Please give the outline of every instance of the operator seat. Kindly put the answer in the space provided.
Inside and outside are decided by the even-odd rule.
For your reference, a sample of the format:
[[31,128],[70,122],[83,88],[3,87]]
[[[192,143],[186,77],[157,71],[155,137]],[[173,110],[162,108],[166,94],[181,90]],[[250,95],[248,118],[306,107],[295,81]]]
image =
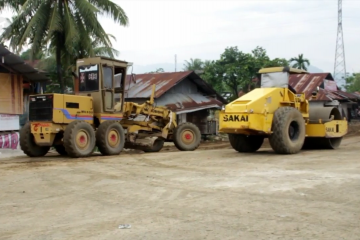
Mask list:
[[115,104],[114,108],[115,112],[120,112],[122,107],[122,103],[120,98],[120,101]]

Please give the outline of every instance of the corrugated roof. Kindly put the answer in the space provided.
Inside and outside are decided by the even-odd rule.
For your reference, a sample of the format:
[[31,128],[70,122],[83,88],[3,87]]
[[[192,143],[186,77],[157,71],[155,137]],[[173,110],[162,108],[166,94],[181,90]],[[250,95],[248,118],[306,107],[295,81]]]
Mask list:
[[40,60],[24,60],[24,62],[34,68],[37,68],[38,63],[39,65]]
[[169,108],[171,110],[175,112],[191,112],[191,110],[198,111],[200,107],[202,109],[215,108],[220,108],[223,104],[222,102],[210,97],[203,96],[198,94],[189,94],[175,93],[177,94],[165,95],[161,98],[157,99],[156,102],[157,106],[165,106]]
[[353,94],[359,97],[360,99],[360,92],[354,92]]
[[[324,79],[331,80],[333,80],[331,74],[327,73],[313,73],[309,74],[296,74],[290,75],[289,82],[290,85],[299,93],[305,93],[306,98],[310,100],[312,92],[314,91],[323,83]],[[317,99],[320,100],[328,100],[326,99]]]
[[[326,101],[337,100],[344,100],[344,98],[335,94],[333,94],[335,93],[321,88],[320,87],[318,94],[317,93],[317,98],[316,100]],[[310,98],[307,98],[312,100],[310,95]]]
[[334,94],[338,95],[344,98],[349,98],[347,99],[355,100],[360,99],[360,96],[357,95],[353,93],[343,92],[345,91],[337,90],[339,91],[335,91]]
[[335,81],[330,73],[311,73],[309,74],[298,74],[290,75],[289,84],[299,93],[304,92],[307,99],[312,100],[311,98],[312,92],[316,91],[317,87],[321,87],[318,93],[316,100],[325,101],[332,100],[352,100],[358,98],[353,94],[349,93],[338,90],[334,91],[323,89],[324,85],[324,80]]
[[34,82],[45,81],[49,81],[49,78],[43,73],[41,73],[35,69],[31,66],[25,63],[19,56],[14,54],[7,49],[6,50],[5,46],[0,44],[0,66],[12,72],[19,74],[21,74],[24,78],[26,80]]
[[186,78],[193,82],[201,89],[207,94],[212,95],[216,95],[219,100],[224,103],[228,102],[220,95],[207,83],[196,74],[192,71],[186,71],[182,72],[178,72],[156,73],[147,74],[127,75],[125,86],[126,91],[125,98],[147,98],[151,97],[152,85],[156,84],[155,98],[158,98],[177,84]]

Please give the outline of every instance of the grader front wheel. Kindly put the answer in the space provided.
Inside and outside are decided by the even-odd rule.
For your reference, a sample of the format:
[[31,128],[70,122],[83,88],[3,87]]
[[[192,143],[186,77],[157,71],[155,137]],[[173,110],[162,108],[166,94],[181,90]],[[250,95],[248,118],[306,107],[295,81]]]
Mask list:
[[292,107],[282,107],[276,110],[273,118],[272,129],[273,133],[269,137],[269,142],[272,148],[276,153],[281,154],[293,154],[297,153],[301,150],[304,143],[305,137],[305,122],[301,113],[296,109]]
[[175,128],[173,135],[173,140],[175,145],[179,150],[184,151],[192,151],[196,149],[197,149],[200,144],[201,140],[201,133],[198,127],[195,125],[191,123],[182,123]]
[[48,152],[50,148],[51,147],[43,146],[38,146],[35,141],[34,138],[33,134],[31,132],[31,125],[28,121],[21,129],[19,134],[20,136],[20,146],[22,150],[27,156],[32,157],[40,157],[45,156]]
[[100,152],[104,155],[118,155],[123,150],[125,142],[125,135],[124,130],[120,123],[119,123],[115,121],[106,121],[101,124],[97,130],[96,135],[96,145],[97,145]]
[[93,152],[95,148],[95,134],[94,130],[90,124],[84,121],[72,121],[66,128],[64,134],[64,147],[69,156],[74,158],[85,157],[90,156]]

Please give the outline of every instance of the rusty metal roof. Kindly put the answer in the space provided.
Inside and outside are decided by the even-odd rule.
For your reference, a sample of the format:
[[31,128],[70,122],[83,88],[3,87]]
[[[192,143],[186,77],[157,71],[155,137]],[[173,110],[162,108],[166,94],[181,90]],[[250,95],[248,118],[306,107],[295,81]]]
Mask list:
[[338,95],[344,98],[347,98],[352,100],[356,100],[360,99],[360,96],[357,95],[353,93],[343,92],[345,91],[337,90],[339,91],[335,91],[334,94]]
[[[311,98],[311,96],[312,92],[316,90],[316,88],[323,84],[323,83],[325,79],[329,80],[333,80],[333,79],[330,73],[312,73],[310,74],[294,74],[290,75],[289,82],[290,85],[299,93],[305,93],[305,95],[307,99]],[[320,100],[322,99],[317,99]]]
[[145,74],[127,75],[125,83],[125,87],[126,91],[125,96],[127,98],[147,98],[151,97],[152,85],[156,84],[155,98],[159,98],[161,96],[169,90],[174,86],[186,78],[193,82],[201,89],[207,94],[211,95],[215,95],[223,104],[228,102],[220,95],[207,83],[196,74],[192,71],[185,71],[183,72],[177,72],[157,73]]
[[1,67],[9,71],[14,72],[18,74],[21,74],[24,78],[26,80],[33,82],[48,81],[50,80],[45,74],[40,72],[24,62],[18,55],[16,55],[8,50],[5,46],[0,44],[0,67]]
[[[341,91],[341,90],[332,91],[325,89],[324,80],[335,81],[330,73],[311,73],[309,74],[298,74],[290,75],[289,84],[299,93],[305,93],[306,98],[313,101],[311,98],[312,92],[316,91],[317,87],[320,87],[316,100],[322,101],[337,100],[353,100],[358,98],[353,94]],[[334,83],[336,89],[336,83]]]
[[360,98],[360,92],[354,92],[353,94]]
[[[320,88],[318,93],[317,96],[316,100],[324,101],[339,100],[344,100],[344,98],[335,94],[333,94],[335,93],[321,88]],[[309,99],[312,97],[310,96],[311,97],[307,99]],[[312,98],[311,100],[313,101]]]
[[223,104],[222,102],[210,97],[203,96],[198,94],[189,94],[175,93],[177,94],[165,95],[161,98],[157,99],[156,102],[157,106],[165,106],[171,110],[178,113],[183,113],[201,110],[201,109],[218,108],[220,109]]

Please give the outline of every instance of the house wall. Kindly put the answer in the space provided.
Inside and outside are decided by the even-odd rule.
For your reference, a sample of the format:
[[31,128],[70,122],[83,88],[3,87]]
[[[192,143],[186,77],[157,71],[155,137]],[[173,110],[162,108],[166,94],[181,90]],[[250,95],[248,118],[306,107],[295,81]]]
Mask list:
[[20,75],[4,73],[0,73],[0,114],[14,114],[16,115],[23,114],[23,91],[22,84],[23,80],[21,76]]
[[[199,127],[202,134],[207,134],[207,132],[212,132],[217,133],[218,125],[217,121],[213,121],[211,122],[207,121],[209,114],[208,110],[201,110],[193,112],[177,114],[177,123],[180,124],[186,122],[190,122],[195,124]],[[203,95],[199,90],[197,85],[192,82],[188,79],[185,79],[173,87],[167,92],[163,94],[159,99],[155,99],[155,103],[160,102],[164,98],[171,99],[171,95],[176,93],[189,94],[196,94]],[[126,102],[133,102],[141,104],[149,99],[131,98],[127,98],[125,93]]]
[[348,104],[349,103],[344,102],[346,103],[340,103],[339,108],[340,114],[341,112],[342,117],[346,117],[347,120],[349,120]]
[[201,133],[206,135],[207,134],[217,134],[218,130],[218,121],[214,118],[214,114],[212,110],[208,109],[203,109],[205,110],[200,110],[195,112],[187,113],[186,116],[186,121],[194,124],[199,127]]

